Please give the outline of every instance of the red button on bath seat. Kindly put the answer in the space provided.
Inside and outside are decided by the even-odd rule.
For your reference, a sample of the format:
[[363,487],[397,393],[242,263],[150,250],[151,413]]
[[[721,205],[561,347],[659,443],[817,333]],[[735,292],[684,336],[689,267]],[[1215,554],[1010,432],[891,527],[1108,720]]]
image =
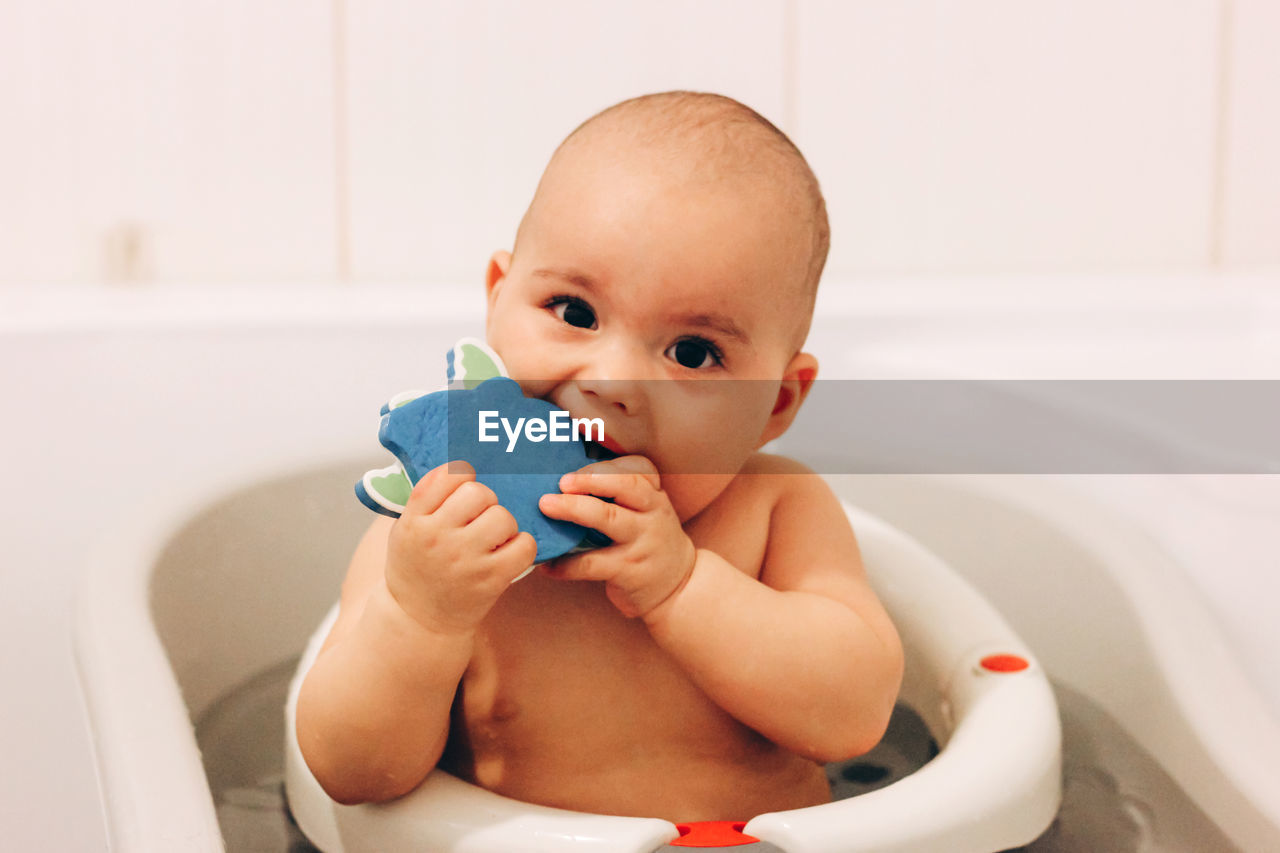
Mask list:
[[994,654],[981,658],[980,665],[986,670],[999,673],[1010,673],[1024,670],[1029,667],[1029,662],[1023,657],[1012,654]]
[[746,835],[742,831],[745,826],[745,822],[721,821],[704,821],[682,824],[678,824],[677,828],[681,834],[679,838],[669,842],[670,846],[681,847],[724,847],[745,845],[759,842],[758,838]]

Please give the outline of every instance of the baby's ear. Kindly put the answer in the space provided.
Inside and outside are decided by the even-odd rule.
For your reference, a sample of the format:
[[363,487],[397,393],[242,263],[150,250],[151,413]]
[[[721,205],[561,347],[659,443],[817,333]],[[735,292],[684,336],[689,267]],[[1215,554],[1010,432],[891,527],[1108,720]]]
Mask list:
[[794,356],[784,372],[772,412],[757,445],[759,447],[783,434],[789,428],[811,388],[818,372],[818,363],[815,357],[808,353],[801,352]]
[[501,284],[505,279],[509,271],[513,255],[508,251],[503,250],[495,252],[491,257],[486,272],[486,295],[489,307],[491,310]]

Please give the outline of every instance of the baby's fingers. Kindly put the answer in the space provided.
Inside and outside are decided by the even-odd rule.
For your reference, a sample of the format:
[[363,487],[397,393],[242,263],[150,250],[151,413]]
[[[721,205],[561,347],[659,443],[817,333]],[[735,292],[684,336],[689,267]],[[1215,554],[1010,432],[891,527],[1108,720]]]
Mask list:
[[634,454],[613,459],[596,462],[583,467],[574,473],[586,475],[616,475],[627,474],[638,475],[651,485],[655,489],[661,489],[661,478],[653,462],[646,457],[638,454]]
[[494,504],[485,509],[468,525],[468,529],[475,537],[476,542],[493,550],[506,543],[519,532],[516,520],[507,509],[498,504]]
[[461,484],[475,479],[475,469],[466,462],[450,462],[436,467],[423,476],[414,487],[406,504],[405,514],[424,515],[434,513]]
[[533,535],[522,531],[493,551],[491,556],[506,580],[513,582],[526,574],[531,568],[536,557],[537,545]]
[[610,579],[609,564],[598,551],[591,551],[561,557],[545,564],[543,570],[548,576],[561,580],[578,580],[593,581]]
[[460,483],[433,514],[445,524],[459,527],[470,524],[489,508],[498,505],[496,494],[487,486],[475,480],[467,480]]
[[636,522],[634,513],[614,503],[609,503],[591,495],[577,494],[552,494],[544,494],[539,501],[539,509],[550,518],[571,522],[599,531],[615,542],[627,541],[634,537]]
[[588,495],[609,499],[624,507],[641,512],[651,510],[660,504],[663,494],[658,486],[644,474],[634,473],[607,473],[589,472],[585,470],[564,475],[558,484],[565,494]]

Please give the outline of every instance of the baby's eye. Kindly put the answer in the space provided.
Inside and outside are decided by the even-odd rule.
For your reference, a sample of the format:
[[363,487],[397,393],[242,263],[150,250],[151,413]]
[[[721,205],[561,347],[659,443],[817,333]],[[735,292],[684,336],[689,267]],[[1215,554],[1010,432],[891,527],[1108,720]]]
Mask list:
[[722,361],[722,356],[718,348],[712,342],[699,338],[684,338],[669,347],[665,354],[683,367],[691,369],[704,369],[720,365]]
[[587,329],[594,329],[596,325],[596,317],[590,306],[579,298],[567,296],[560,296],[553,299],[547,304],[557,318],[571,326]]

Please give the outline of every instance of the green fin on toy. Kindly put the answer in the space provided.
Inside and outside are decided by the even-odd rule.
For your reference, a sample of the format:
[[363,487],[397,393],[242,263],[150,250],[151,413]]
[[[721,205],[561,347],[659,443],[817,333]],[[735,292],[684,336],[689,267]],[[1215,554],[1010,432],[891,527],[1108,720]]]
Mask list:
[[508,376],[505,365],[495,351],[484,342],[478,339],[469,337],[460,339],[447,355],[447,381],[450,388],[463,388],[472,390],[488,379]]
[[401,463],[397,462],[385,468],[370,470],[364,474],[357,486],[357,494],[363,504],[377,512],[392,517],[398,517],[403,511],[413,487],[411,482]]
[[[447,388],[472,390],[488,379],[508,376],[506,368],[500,356],[483,341],[472,337],[464,337],[458,341],[446,355],[447,367]],[[389,466],[366,472],[356,486],[357,496],[368,508],[385,515],[397,518],[403,510],[414,485],[400,461]],[[432,392],[419,390],[410,390],[395,395],[382,406],[380,414],[384,416]]]

